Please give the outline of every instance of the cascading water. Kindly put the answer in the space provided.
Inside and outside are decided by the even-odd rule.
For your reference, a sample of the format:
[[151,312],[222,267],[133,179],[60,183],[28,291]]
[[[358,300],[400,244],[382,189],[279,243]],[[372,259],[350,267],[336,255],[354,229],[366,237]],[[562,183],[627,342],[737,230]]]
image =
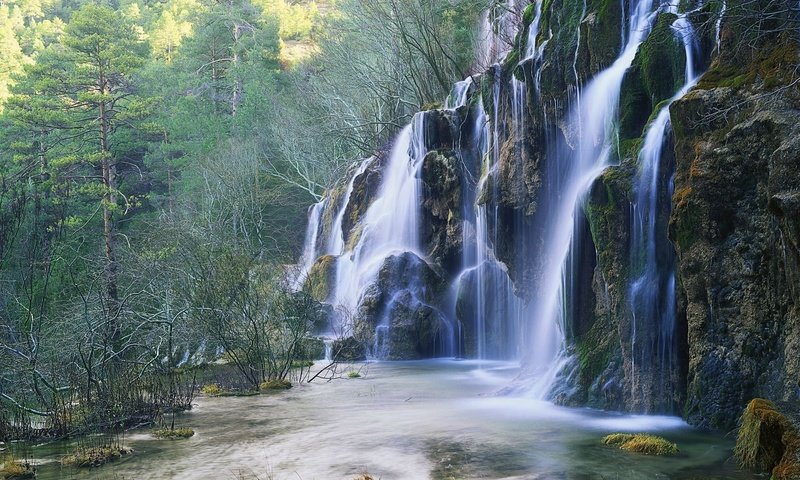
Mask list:
[[[536,246],[522,248],[514,262],[536,262],[536,272],[525,288],[530,300],[524,302],[497,252],[500,238],[500,192],[507,171],[517,172],[512,181],[522,182],[523,160],[530,106],[538,100],[540,71],[547,39],[542,39],[539,31],[543,1],[536,1],[520,68],[533,70],[524,74],[535,83],[532,89],[514,75],[506,76],[508,65],[501,65],[514,43],[509,41],[520,23],[522,2],[508,1],[499,14],[496,8],[486,14],[481,61],[492,65],[491,107],[484,111],[482,95],[474,93],[476,83],[471,77],[455,84],[444,105],[469,142],[452,146],[462,165],[462,268],[452,284],[452,310],[444,314],[425,300],[428,288],[420,277],[428,261],[421,238],[422,168],[427,151],[425,113],[419,113],[398,136],[388,158],[382,164],[383,175],[380,188],[353,232],[342,232],[345,214],[356,178],[367,170],[369,162],[362,163],[349,182],[326,243],[315,238],[323,207],[312,207],[307,242],[325,246],[325,253],[338,256],[331,302],[356,316],[367,305],[381,303],[370,352],[376,358],[391,357],[388,340],[397,309],[428,310],[441,317],[447,345],[436,349],[437,354],[523,360],[537,380],[531,382],[531,395],[545,398],[565,360],[565,326],[576,291],[575,268],[587,254],[578,244],[586,223],[579,206],[589,187],[610,162],[622,79],[651,28],[657,13],[652,0],[634,1],[621,29],[624,44],[617,59],[576,92],[566,119],[557,126],[544,121],[543,186],[532,221],[514,229],[516,245],[528,242],[526,229],[535,229]],[[662,110],[650,130],[665,129],[660,126],[666,111]],[[392,284],[388,292],[375,292],[379,282]],[[650,196],[638,191],[642,211]],[[302,270],[311,268],[305,251]],[[639,238],[652,238],[643,228]],[[521,162],[510,166],[503,162]]]
[[326,199],[323,200],[313,205],[309,208],[307,230],[306,228],[304,247],[297,272],[292,282],[292,288],[296,291],[301,289],[313,265],[318,257],[317,244],[321,222],[322,215],[326,204]]
[[[639,156],[640,172],[635,181],[635,200],[632,206],[631,257],[631,272],[639,272],[629,286],[629,299],[632,323],[631,350],[631,400],[642,398],[641,391],[644,387],[639,379],[643,375],[649,376],[647,386],[658,388],[655,397],[663,400],[662,409],[669,410],[671,378],[677,367],[674,337],[676,322],[676,298],[675,253],[667,238],[667,221],[670,211],[673,189],[671,180],[672,171],[662,171],[667,166],[664,149],[670,139],[669,105],[682,96],[696,83],[695,60],[698,47],[694,29],[684,15],[673,22],[672,31],[682,40],[686,59],[684,85],[660,111],[648,128]],[[671,6],[671,13],[676,13],[676,6]]]
[[577,214],[580,202],[592,183],[608,165],[613,143],[613,135],[622,81],[635,56],[639,46],[648,35],[655,16],[651,0],[641,0],[634,7],[629,18],[627,38],[621,53],[611,66],[596,75],[580,93],[580,101],[576,101],[568,118],[576,137],[574,150],[554,147],[548,150],[548,164],[553,166],[554,178],[550,180],[549,194],[543,201],[539,224],[545,233],[543,250],[540,254],[540,281],[536,286],[531,312],[533,339],[527,363],[538,379],[533,381],[531,393],[539,398],[547,396],[558,371],[563,367],[565,346],[565,322],[568,312],[568,288],[573,282],[570,277],[574,269],[570,262],[575,256],[575,233],[580,224]]
[[349,181],[343,197],[342,205],[337,213],[333,223],[330,236],[327,242],[327,248],[326,253],[333,255],[340,255],[344,253],[345,246],[344,241],[345,233],[343,230],[343,223],[345,214],[353,191],[356,178],[363,173],[373,159],[370,158],[365,160],[361,163],[356,171],[352,176]]

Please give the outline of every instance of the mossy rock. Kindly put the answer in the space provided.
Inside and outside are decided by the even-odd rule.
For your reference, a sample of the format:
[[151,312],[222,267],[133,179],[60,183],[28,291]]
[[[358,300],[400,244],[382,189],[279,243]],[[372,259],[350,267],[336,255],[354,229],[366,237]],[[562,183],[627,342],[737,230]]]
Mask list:
[[685,66],[686,58],[683,44],[675,35],[671,27],[677,16],[667,13],[661,13],[658,18],[649,36],[642,44],[624,78],[620,98],[620,135],[623,140],[637,138],[641,136],[646,125],[656,111],[660,103],[672,97],[681,87],[685,81]]
[[679,451],[678,446],[674,443],[670,442],[662,437],[646,434],[636,434],[616,433],[607,436],[603,438],[603,444],[611,446],[616,446],[620,449],[635,453],[639,453],[647,455],[664,456],[671,456],[676,455]]
[[27,480],[36,478],[36,468],[30,463],[26,461],[21,461],[10,458],[5,460],[5,461],[0,468],[0,479],[9,480]]
[[344,338],[335,340],[332,345],[332,349],[334,360],[345,362],[356,362],[366,360],[366,350],[364,344],[353,337],[346,337]]
[[155,429],[151,431],[151,435],[156,438],[161,439],[168,439],[172,440],[181,439],[186,439],[191,437],[195,435],[195,430],[188,428],[179,428],[177,429],[164,428],[160,429]]
[[132,454],[134,449],[122,446],[107,446],[105,447],[96,447],[80,449],[73,453],[62,458],[61,463],[65,466],[69,466],[81,468],[91,468],[98,467],[126,455]]
[[332,255],[325,255],[318,258],[311,268],[304,283],[304,290],[310,294],[313,299],[319,302],[324,302],[328,300],[332,294],[335,283],[335,279],[337,263],[337,257]]
[[272,379],[261,383],[259,387],[261,391],[278,391],[287,390],[292,388],[291,382],[285,379]]
[[735,450],[735,455],[740,467],[770,473],[774,480],[795,480],[800,479],[800,434],[796,425],[770,401],[764,399],[756,398],[749,403],[742,414]]

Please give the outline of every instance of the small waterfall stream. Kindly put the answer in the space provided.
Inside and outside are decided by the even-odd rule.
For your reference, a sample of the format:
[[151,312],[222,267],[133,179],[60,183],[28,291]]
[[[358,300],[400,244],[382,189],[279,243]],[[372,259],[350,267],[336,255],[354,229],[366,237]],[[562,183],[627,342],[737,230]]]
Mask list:
[[[683,86],[660,110],[647,129],[639,156],[640,171],[634,183],[635,199],[632,205],[631,244],[631,272],[639,272],[630,283],[629,299],[632,322],[631,350],[632,354],[631,398],[640,397],[642,386],[639,378],[640,370],[649,368],[648,359],[656,359],[655,371],[650,373],[650,383],[660,390],[658,397],[668,402],[668,390],[671,384],[670,377],[676,369],[676,347],[673,338],[676,326],[676,294],[675,253],[667,237],[667,220],[671,209],[673,165],[667,163],[664,148],[671,140],[669,107],[673,101],[683,96],[696,82],[695,64],[699,48],[692,24],[682,15],[672,25],[673,32],[683,42],[686,61]],[[649,338],[640,339],[641,325],[656,326]],[[675,7],[671,7],[671,13],[677,13]]]

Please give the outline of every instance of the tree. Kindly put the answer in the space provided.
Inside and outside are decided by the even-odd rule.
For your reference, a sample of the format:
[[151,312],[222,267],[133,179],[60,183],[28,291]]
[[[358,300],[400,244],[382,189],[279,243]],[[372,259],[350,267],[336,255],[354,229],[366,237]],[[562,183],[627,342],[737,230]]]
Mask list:
[[233,0],[225,2],[216,3],[202,13],[196,21],[195,33],[186,43],[184,52],[185,64],[194,74],[196,82],[192,89],[195,96],[211,97],[215,114],[225,113],[235,116],[243,99],[245,71],[254,67],[258,68],[261,74],[277,70],[279,66],[278,59],[280,48],[277,19],[270,17],[262,19],[254,6],[245,0]]
[[118,289],[118,264],[116,244],[119,233],[118,221],[137,201],[122,192],[120,170],[132,165],[130,152],[136,149],[132,144],[131,129],[140,135],[154,132],[154,127],[146,122],[155,99],[138,96],[134,77],[148,57],[148,46],[141,39],[134,25],[109,7],[88,4],[75,11],[59,43],[48,48],[39,56],[36,63],[26,69],[26,78],[17,87],[9,103],[10,115],[18,124],[27,127],[33,138],[28,140],[28,150],[35,153],[41,172],[71,190],[77,190],[89,201],[87,210],[74,212],[66,221],[75,224],[92,224],[97,212],[102,214],[101,228],[104,288],[108,306],[105,336],[112,346],[120,334],[118,321],[121,306]]

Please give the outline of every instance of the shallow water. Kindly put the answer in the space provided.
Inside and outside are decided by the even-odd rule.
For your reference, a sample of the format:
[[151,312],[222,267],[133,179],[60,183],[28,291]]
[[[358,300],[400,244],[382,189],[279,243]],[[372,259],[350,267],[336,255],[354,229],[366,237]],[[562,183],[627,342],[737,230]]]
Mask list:
[[[365,367],[360,378],[301,385],[283,393],[239,398],[197,398],[195,410],[180,417],[176,425],[195,428],[196,436],[186,441],[153,440],[144,430],[127,435],[125,444],[133,447],[137,453],[99,469],[84,472],[60,468],[55,460],[68,446],[61,444],[33,448],[31,452],[42,464],[39,479],[233,479],[242,478],[322,480],[347,479],[365,471],[382,480],[467,478],[506,479],[742,479],[755,478],[737,471],[730,458],[733,441],[693,430],[676,417],[615,415],[586,409],[566,409],[524,398],[495,396],[496,392],[509,384],[518,372],[514,364],[439,360],[419,362],[375,363]],[[669,458],[640,456],[602,445],[599,440],[606,434],[621,431],[657,433],[679,444],[680,456]]]

